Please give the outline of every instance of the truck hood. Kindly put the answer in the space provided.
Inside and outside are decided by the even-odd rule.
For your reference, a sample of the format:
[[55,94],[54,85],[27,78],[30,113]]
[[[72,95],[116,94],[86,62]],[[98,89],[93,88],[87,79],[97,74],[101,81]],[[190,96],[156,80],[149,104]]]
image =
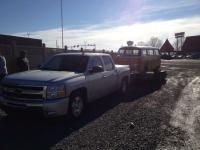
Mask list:
[[62,82],[63,80],[67,80],[84,75],[82,73],[78,73],[62,71],[55,71],[37,70],[33,70],[31,71],[27,71],[13,74],[9,75],[4,78],[3,83],[7,83],[11,82],[11,84],[32,84],[30,85],[38,84],[43,85],[54,84],[56,82]]

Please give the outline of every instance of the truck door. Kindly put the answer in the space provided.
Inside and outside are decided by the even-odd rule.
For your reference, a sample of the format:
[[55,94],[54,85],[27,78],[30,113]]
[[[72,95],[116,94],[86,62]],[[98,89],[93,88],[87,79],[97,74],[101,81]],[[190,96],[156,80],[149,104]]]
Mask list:
[[[93,73],[89,73],[88,71],[86,78],[87,83],[88,97],[89,100],[94,100],[99,98],[105,95],[105,92],[104,87],[107,87],[106,82],[103,77],[104,75],[104,70],[103,72]],[[95,66],[99,66],[103,67],[103,64],[101,58],[97,56],[93,56],[95,57],[91,57],[91,58],[88,65],[88,70],[90,70]]]
[[106,84],[105,89],[105,94],[108,94],[114,92],[116,89],[117,91],[118,85],[118,80],[117,82],[118,77],[118,73],[116,69],[115,68],[114,64],[110,56],[102,56],[102,58],[104,63],[104,67],[105,69],[103,79]]

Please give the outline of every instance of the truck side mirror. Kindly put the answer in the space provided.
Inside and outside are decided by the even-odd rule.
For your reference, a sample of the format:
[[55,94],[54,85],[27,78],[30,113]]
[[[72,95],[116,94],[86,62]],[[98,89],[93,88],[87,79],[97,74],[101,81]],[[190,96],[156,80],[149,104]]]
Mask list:
[[93,66],[92,69],[89,70],[89,73],[94,73],[103,72],[103,67],[101,66]]

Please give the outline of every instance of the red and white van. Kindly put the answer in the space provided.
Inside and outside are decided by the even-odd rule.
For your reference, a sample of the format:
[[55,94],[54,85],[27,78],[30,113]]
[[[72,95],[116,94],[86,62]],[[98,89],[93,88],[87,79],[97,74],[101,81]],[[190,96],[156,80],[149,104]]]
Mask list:
[[160,72],[161,61],[161,57],[158,48],[147,46],[124,46],[126,47],[122,47],[118,50],[118,54],[116,59],[116,63],[119,64],[124,65],[128,65],[130,66],[131,74],[140,74],[148,72],[152,72],[156,73]]

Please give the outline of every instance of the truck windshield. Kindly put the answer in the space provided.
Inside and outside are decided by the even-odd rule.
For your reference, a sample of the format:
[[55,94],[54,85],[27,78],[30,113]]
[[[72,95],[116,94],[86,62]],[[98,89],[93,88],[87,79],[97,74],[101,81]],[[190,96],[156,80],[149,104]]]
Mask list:
[[67,55],[63,56],[55,56],[46,63],[39,69],[44,70],[61,71],[70,71],[79,73],[83,73],[86,69],[88,62],[89,59],[88,56],[72,55]]

